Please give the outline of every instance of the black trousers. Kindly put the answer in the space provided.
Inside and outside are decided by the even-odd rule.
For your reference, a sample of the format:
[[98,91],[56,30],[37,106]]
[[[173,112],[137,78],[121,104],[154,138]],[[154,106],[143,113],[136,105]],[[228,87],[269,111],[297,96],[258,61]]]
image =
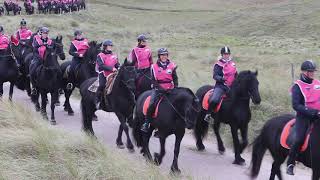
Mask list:
[[305,118],[297,117],[296,120],[294,130],[296,132],[293,145],[292,146],[289,152],[289,159],[288,157],[287,165],[293,164],[294,165],[295,165],[295,161],[298,154],[302,145],[303,145],[306,135],[308,129],[311,124],[311,120],[307,118]]
[[165,90],[153,89],[151,94],[151,98],[149,106],[147,111],[146,118],[146,119],[150,121],[151,118],[152,120],[152,116],[154,112],[158,102],[159,102],[160,98],[167,92]]
[[218,86],[217,85],[214,89],[213,93],[209,99],[209,105],[208,112],[209,114],[213,112],[213,110],[216,106],[221,100],[222,96],[227,92],[224,89]]

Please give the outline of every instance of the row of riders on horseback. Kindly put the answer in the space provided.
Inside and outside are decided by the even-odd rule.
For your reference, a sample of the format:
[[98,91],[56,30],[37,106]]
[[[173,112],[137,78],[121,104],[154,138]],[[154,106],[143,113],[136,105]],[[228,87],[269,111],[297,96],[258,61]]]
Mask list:
[[[70,46],[69,54],[73,57],[71,62],[66,62],[58,66],[57,57],[63,60],[65,56],[63,51],[62,36],[52,40],[48,37],[49,29],[45,27],[40,28],[39,32],[34,34],[26,28],[26,22],[22,19],[20,28],[10,42],[9,37],[3,34],[3,27],[0,25],[0,58],[11,57],[17,57],[14,46],[21,45],[20,51],[22,55],[16,61],[21,73],[26,77],[30,76],[33,89],[30,94],[37,109],[41,109],[37,100],[41,94],[42,102],[41,111],[46,116],[47,93],[51,93],[51,122],[55,125],[54,114],[54,108],[58,100],[58,89],[63,90],[66,96],[65,109],[72,116],[73,111],[69,103],[69,98],[74,88],[78,87],[82,96],[81,103],[84,130],[89,133],[94,134],[92,123],[95,117],[95,110],[100,109],[110,112],[115,112],[120,122],[117,143],[118,147],[123,147],[122,138],[122,132],[125,131],[127,138],[127,149],[134,150],[128,131],[127,122],[133,129],[133,135],[144,156],[159,165],[165,153],[165,139],[173,133],[176,137],[174,152],[174,158],[171,168],[173,172],[180,172],[178,165],[178,159],[180,144],[185,132],[185,128],[194,129],[198,149],[202,151],[205,147],[202,141],[213,118],[213,128],[217,138],[219,152],[224,153],[225,149],[219,133],[220,122],[230,124],[233,139],[235,156],[234,164],[242,165],[245,161],[240,155],[248,144],[248,124],[251,118],[251,111],[249,105],[251,99],[254,104],[259,104],[261,100],[258,87],[257,72],[245,71],[238,73],[235,63],[231,57],[230,47],[222,47],[220,53],[221,55],[213,66],[213,78],[216,82],[214,86],[203,86],[194,94],[190,89],[178,87],[177,65],[169,59],[169,51],[165,48],[160,48],[157,53],[158,57],[157,61],[153,64],[152,52],[147,43],[147,38],[144,34],[137,36],[138,45],[133,48],[125,62],[120,66],[117,56],[112,50],[114,43],[110,40],[105,40],[102,44],[88,41],[80,30],[76,30]],[[275,161],[273,165],[270,179],[274,179],[276,174],[281,180],[280,166],[289,154],[287,173],[292,175],[296,159],[313,168],[313,179],[319,179],[320,166],[315,161],[310,165],[309,161],[320,156],[313,149],[301,155],[305,157],[301,160],[299,151],[308,133],[311,143],[320,138],[309,130],[311,122],[319,118],[320,102],[320,81],[313,78],[316,67],[313,61],[309,60],[302,63],[300,80],[296,81],[291,91],[293,109],[297,112],[294,130],[295,136],[290,144],[289,151],[285,148],[275,130],[278,128],[281,133],[284,126],[295,116],[288,116],[280,117],[282,123],[277,122],[273,119],[267,122],[258,138],[254,142],[252,158],[252,176],[256,177],[259,171],[263,155],[267,148],[271,151]],[[161,146],[160,153],[155,153],[153,161],[148,145],[152,133],[156,128]],[[268,145],[268,135],[276,136],[280,140],[274,145],[278,150]],[[107,77],[114,76],[112,92],[106,93]],[[4,81],[16,83],[17,79],[1,79],[1,88]],[[97,80],[99,85],[96,91],[90,90]],[[239,129],[242,137],[242,142],[239,141],[238,133]],[[32,49],[33,53],[26,55],[27,49]],[[277,159],[279,151],[283,160]],[[26,41],[32,40],[32,47]],[[313,132],[319,125],[315,124]],[[104,48],[100,52],[100,45]],[[12,94],[10,85],[10,99]],[[279,125],[276,128],[270,125]],[[274,138],[270,142],[275,143]]]

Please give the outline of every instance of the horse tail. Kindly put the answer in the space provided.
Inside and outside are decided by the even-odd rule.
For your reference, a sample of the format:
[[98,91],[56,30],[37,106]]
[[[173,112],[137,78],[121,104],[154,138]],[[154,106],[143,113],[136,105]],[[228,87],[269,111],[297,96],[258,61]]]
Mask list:
[[94,135],[93,129],[92,131],[90,127],[90,123],[91,125],[90,119],[88,113],[89,113],[87,108],[88,108],[83,98],[82,97],[80,104],[82,119],[82,129],[89,135]]
[[263,130],[262,133],[254,140],[253,145],[252,155],[251,166],[251,176],[252,178],[256,178],[258,176],[260,169],[263,157],[267,149],[267,148],[264,141],[263,136]]
[[204,112],[200,112],[196,121],[196,124],[194,130],[194,134],[197,139],[201,138],[202,140],[207,135],[209,127],[209,122],[208,124],[205,120],[204,122],[205,113]]
[[133,132],[132,130],[133,136],[137,146],[140,147],[142,147],[143,140],[143,136],[141,131],[140,128],[142,124],[142,123],[138,117],[139,116],[137,112],[137,106],[135,106],[133,113],[133,120],[131,124],[132,124],[132,126]]

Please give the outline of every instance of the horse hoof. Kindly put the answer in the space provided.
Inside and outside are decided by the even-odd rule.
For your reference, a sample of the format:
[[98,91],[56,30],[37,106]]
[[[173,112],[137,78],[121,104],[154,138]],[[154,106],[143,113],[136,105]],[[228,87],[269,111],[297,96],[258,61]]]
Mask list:
[[136,150],[132,147],[133,148],[128,148],[129,153],[134,153],[135,151]]
[[54,105],[56,106],[60,106],[60,102],[56,102]]
[[242,158],[238,159],[236,159],[233,163],[233,164],[242,166],[245,165],[245,160]]
[[93,121],[98,121],[98,118],[97,117],[93,117],[92,120]]
[[126,148],[125,147],[122,143],[122,146],[121,144],[117,144],[117,148],[122,149]]
[[171,170],[170,174],[174,176],[179,176],[181,174],[181,170],[178,168],[171,168]]
[[68,112],[69,117],[70,116],[73,116],[74,114],[74,112]]
[[157,167],[158,166],[161,164],[159,157],[160,156],[159,153],[154,153],[154,163]]
[[50,123],[52,125],[56,125],[56,121],[55,120],[51,120]]
[[197,147],[198,151],[204,151],[205,150],[205,146],[202,144],[197,144]]
[[219,154],[223,155],[225,152],[225,148],[223,146],[222,148],[218,148],[219,152]]

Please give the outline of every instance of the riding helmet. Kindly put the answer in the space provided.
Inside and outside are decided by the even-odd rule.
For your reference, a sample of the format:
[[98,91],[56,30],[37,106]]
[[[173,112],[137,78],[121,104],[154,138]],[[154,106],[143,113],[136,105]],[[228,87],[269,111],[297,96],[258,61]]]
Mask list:
[[107,41],[106,39],[103,43],[103,46],[113,46],[113,44],[112,40],[107,39]]
[[23,26],[27,25],[27,23],[25,19],[22,19],[20,23],[21,26]]
[[231,54],[230,48],[226,46],[222,48],[221,49],[221,55],[226,54]]
[[307,71],[311,72],[316,71],[316,64],[311,60],[307,60],[303,62],[301,66],[301,71]]
[[82,33],[82,31],[80,30],[75,30],[74,35],[75,36],[81,35]]
[[163,55],[168,55],[169,53],[167,49],[168,48],[160,48],[158,51],[158,56]]
[[138,42],[142,42],[141,41],[145,42],[147,39],[147,38],[144,34],[140,34],[137,38]]
[[49,28],[45,27],[42,27],[40,32],[43,33],[49,33]]

